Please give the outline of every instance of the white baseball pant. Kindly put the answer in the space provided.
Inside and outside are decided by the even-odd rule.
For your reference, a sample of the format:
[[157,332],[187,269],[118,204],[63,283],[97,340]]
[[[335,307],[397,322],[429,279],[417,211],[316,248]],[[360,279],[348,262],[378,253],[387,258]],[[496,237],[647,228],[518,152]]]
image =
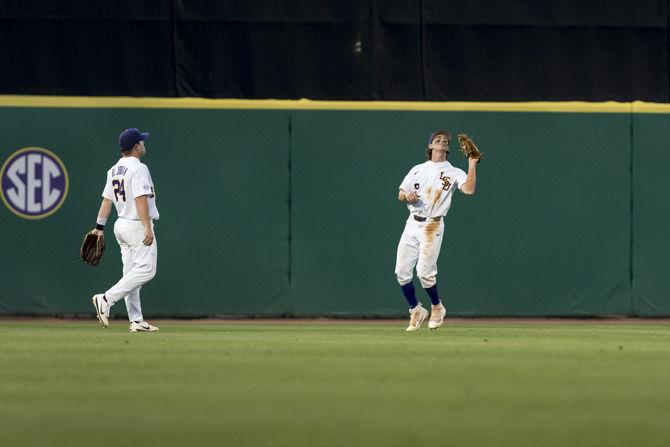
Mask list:
[[140,297],[141,287],[155,276],[157,268],[157,241],[155,237],[151,246],[145,246],[143,242],[144,238],[144,227],[140,221],[118,218],[114,226],[114,233],[121,250],[121,254],[123,265],[123,276],[115,285],[105,292],[105,296],[109,304],[112,305],[123,298],[126,304],[128,315],[130,321],[143,321]]
[[442,244],[444,225],[443,218],[436,222],[429,219],[421,223],[413,218],[410,214],[398,246],[395,272],[398,282],[402,286],[412,281],[414,266],[423,288],[430,288],[436,284],[437,262]]

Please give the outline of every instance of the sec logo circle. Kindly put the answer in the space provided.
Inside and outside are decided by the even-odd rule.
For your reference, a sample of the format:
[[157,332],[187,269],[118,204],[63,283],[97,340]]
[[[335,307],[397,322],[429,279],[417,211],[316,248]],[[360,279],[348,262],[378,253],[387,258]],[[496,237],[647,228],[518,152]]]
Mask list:
[[14,214],[27,219],[39,219],[47,217],[55,213],[65,201],[68,191],[68,176],[66,168],[60,159],[51,151],[37,147],[27,147],[14,152],[5,162],[0,171],[0,192],[4,203]]

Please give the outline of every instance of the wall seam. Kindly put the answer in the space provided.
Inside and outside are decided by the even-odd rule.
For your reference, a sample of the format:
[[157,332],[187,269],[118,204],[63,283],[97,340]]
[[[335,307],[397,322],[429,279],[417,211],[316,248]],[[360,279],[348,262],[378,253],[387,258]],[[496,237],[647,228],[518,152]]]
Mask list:
[[292,168],[292,140],[293,134],[292,127],[294,110],[289,110],[288,117],[288,134],[287,157],[287,189],[287,218],[288,222],[287,231],[287,283],[289,303],[289,316],[295,316],[295,308],[292,283],[292,272],[293,256],[292,247],[293,243],[292,238],[292,212],[293,214],[292,198],[293,186],[292,181],[293,177]]
[[629,282],[630,304],[630,311],[632,315],[637,315],[635,308],[635,292],[634,251],[635,245],[634,228],[635,194],[634,155],[635,150],[634,141],[634,119],[635,115],[633,111],[633,104],[631,104],[631,108],[629,124],[629,145],[630,149],[629,158],[630,199],[629,209],[630,213],[629,230]]

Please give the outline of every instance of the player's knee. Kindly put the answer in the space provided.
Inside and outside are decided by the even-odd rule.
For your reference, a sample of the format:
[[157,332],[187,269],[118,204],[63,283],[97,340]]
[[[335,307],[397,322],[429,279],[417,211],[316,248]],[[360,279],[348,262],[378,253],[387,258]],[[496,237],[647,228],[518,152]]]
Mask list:
[[417,271],[417,276],[418,276],[423,288],[429,288],[435,285],[436,281],[436,277],[433,273]]
[[148,281],[154,278],[156,274],[157,269],[154,267],[151,268],[146,272],[145,277],[147,281]]
[[412,282],[411,281],[413,277],[411,271],[410,272],[404,271],[397,271],[395,272],[397,280],[400,286],[402,286],[410,282]]
[[436,283],[436,279],[433,275],[432,277],[421,277],[419,278],[423,288],[428,288],[433,287]]
[[411,275],[408,277],[403,277],[397,276],[397,280],[399,284],[401,287],[411,282],[412,281],[412,277]]
[[136,272],[143,282],[151,280],[156,274],[157,269],[154,265],[148,264],[143,264],[136,267]]

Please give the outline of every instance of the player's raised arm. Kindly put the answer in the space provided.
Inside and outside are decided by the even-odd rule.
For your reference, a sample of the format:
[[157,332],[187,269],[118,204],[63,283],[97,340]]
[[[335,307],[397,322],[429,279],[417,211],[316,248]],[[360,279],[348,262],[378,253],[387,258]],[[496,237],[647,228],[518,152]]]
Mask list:
[[461,192],[467,195],[472,195],[475,193],[476,185],[476,168],[479,160],[474,158],[469,158],[468,161],[469,166],[466,180],[460,188]]

